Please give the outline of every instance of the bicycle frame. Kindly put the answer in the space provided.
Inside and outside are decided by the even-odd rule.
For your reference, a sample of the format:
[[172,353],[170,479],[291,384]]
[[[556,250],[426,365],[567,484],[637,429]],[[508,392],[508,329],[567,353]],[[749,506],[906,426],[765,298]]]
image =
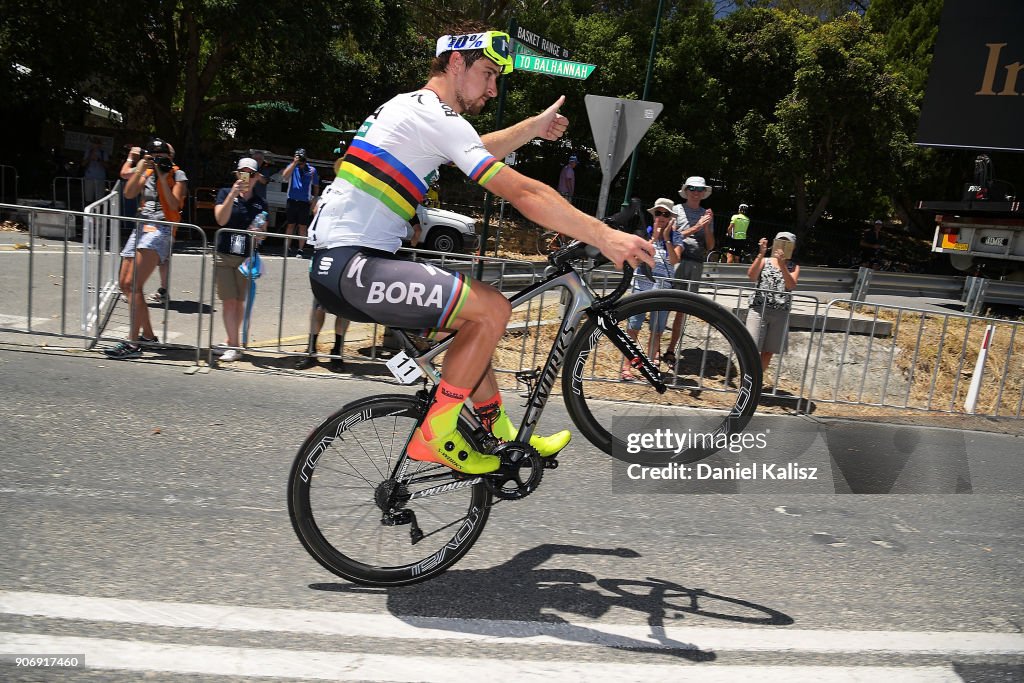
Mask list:
[[[661,393],[667,391],[657,369],[637,343],[618,327],[618,322],[607,308],[621,297],[620,288],[628,287],[631,277],[625,273],[615,293],[603,299],[598,297],[576,270],[566,263],[546,279],[528,286],[509,299],[513,309],[555,288],[564,287],[572,297],[565,310],[558,333],[526,405],[526,410],[516,438],[521,442],[528,442],[536,427],[564,361],[566,352],[584,315],[596,318],[599,331],[603,332],[633,366]],[[436,385],[440,380],[440,372],[433,364],[433,359],[448,348],[455,338],[454,333],[425,351],[419,352],[406,332],[400,329],[394,329],[395,334],[401,339],[409,356]],[[417,492],[417,497],[453,490],[451,483]],[[463,416],[476,429],[483,429],[473,412],[468,407],[463,409]],[[393,476],[400,478],[404,475],[407,460],[404,456],[396,465]],[[481,478],[477,477],[455,483],[466,485],[478,482]],[[571,371],[578,374],[583,371],[582,363],[578,363]]]

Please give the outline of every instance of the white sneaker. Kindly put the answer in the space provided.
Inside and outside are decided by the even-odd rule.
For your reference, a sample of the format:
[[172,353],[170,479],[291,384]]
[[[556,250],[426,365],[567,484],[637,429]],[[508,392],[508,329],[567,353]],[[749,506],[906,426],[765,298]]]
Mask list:
[[242,354],[238,350],[234,349],[227,349],[220,357],[220,362],[232,362],[240,360],[242,358]]
[[226,353],[228,349],[226,345],[222,343],[215,345],[211,350],[214,356],[222,356]]

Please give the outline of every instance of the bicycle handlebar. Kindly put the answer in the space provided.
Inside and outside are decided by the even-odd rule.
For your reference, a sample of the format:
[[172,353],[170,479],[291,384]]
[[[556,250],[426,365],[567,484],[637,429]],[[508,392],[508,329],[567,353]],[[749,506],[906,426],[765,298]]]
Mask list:
[[[594,260],[594,268],[609,261],[597,248],[575,239],[572,243],[549,256],[549,262],[561,272],[572,268],[571,262],[584,258],[590,258]],[[622,277],[612,292],[595,300],[592,307],[596,310],[605,310],[614,305],[626,292],[631,284],[634,271],[633,267],[625,262],[622,272]]]

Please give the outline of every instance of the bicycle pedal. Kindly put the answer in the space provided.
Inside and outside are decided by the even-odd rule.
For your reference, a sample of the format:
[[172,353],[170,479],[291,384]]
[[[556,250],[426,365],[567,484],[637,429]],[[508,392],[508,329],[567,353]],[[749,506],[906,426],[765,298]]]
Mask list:
[[559,463],[556,457],[553,456],[548,458],[542,458],[541,461],[545,469],[558,469]]

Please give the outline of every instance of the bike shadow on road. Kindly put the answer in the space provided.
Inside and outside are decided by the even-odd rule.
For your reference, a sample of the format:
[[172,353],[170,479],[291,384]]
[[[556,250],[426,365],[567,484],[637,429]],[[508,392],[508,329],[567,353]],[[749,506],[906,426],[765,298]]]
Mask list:
[[[542,635],[565,641],[603,645],[609,648],[656,652],[700,662],[715,661],[717,655],[694,644],[673,639],[664,629],[678,625],[688,614],[741,623],[783,627],[795,623],[791,617],[775,609],[738,598],[724,596],[656,578],[600,578],[587,571],[539,566],[558,555],[590,555],[634,559],[642,556],[631,548],[591,548],[571,545],[543,544],[518,554],[505,563],[489,569],[455,569],[425,583],[387,589],[374,589],[348,584],[320,583],[309,586],[316,590],[346,593],[386,592],[388,609],[393,615],[414,626],[433,629],[444,628],[477,635],[528,637]],[[632,637],[571,623],[552,610],[597,620],[617,606],[645,614],[650,631],[646,639]],[[523,621],[533,626],[524,630]],[[459,596],[456,601],[444,596]]]

